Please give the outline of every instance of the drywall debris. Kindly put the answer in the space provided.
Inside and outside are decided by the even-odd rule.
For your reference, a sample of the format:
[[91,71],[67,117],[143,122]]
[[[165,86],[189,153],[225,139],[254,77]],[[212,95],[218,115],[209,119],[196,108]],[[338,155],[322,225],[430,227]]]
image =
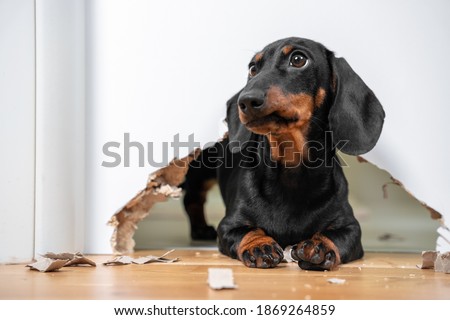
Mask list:
[[422,251],[422,258],[423,260],[422,265],[417,265],[418,268],[425,269],[432,269],[436,272],[450,273],[450,252],[441,253],[437,251]]
[[181,189],[177,187],[182,183],[189,167],[189,163],[193,160],[200,154],[201,150],[197,149],[195,152],[184,158],[172,160],[169,165],[155,172],[150,175],[145,189],[141,191],[122,208],[112,216],[107,225],[115,227],[110,241],[114,253],[119,254],[129,253],[133,252],[135,243],[133,239],[133,236],[137,228],[137,224],[147,216],[155,203],[165,201],[170,197],[177,198],[181,196]]
[[437,256],[434,264],[435,272],[442,272],[447,274],[450,273],[450,252],[444,252],[446,253],[438,254]]
[[328,277],[327,282],[334,284],[343,284],[347,281],[345,279],[333,278],[329,278]]
[[283,251],[284,257],[283,261],[286,262],[299,262],[293,258],[292,255],[292,250],[293,246],[292,245],[288,245]]
[[208,268],[208,283],[211,288],[215,290],[228,289],[234,289],[238,287],[234,284],[233,272],[231,268]]
[[437,257],[438,253],[439,252],[433,251],[422,251],[422,265],[418,266],[419,268],[424,269],[433,269],[434,267],[435,261]]
[[57,260],[68,260],[66,264],[64,265],[65,267],[69,266],[90,265],[95,267],[96,265],[97,264],[93,261],[85,257],[82,253],[78,252],[74,253],[55,253],[49,252],[45,254],[41,257]]
[[129,256],[117,256],[112,259],[107,261],[102,264],[106,266],[111,266],[124,265],[131,264],[133,260],[133,258]]
[[160,256],[155,256],[151,255],[137,258],[133,258],[129,256],[118,256],[114,258],[103,263],[103,265],[109,266],[118,265],[125,265],[133,263],[136,264],[145,264],[153,262],[167,263],[171,263],[175,262],[179,260],[179,258],[169,259],[165,258],[165,256],[173,252],[175,250],[171,250]]
[[175,262],[179,260],[179,258],[169,259],[165,258],[165,256],[173,252],[175,250],[171,250],[160,256],[153,256],[151,255],[143,257],[140,257],[136,259],[133,259],[132,262],[136,264],[146,264],[152,262],[171,263]]
[[85,257],[82,253],[78,252],[74,253],[55,253],[49,252],[43,255],[34,263],[26,265],[31,268],[29,270],[37,270],[42,272],[46,272],[55,271],[63,267],[73,266],[86,265],[96,266],[95,262]]
[[57,259],[57,260],[49,258],[42,258],[35,262],[36,263],[29,264],[25,267],[30,267],[30,270],[36,270],[42,272],[48,272],[55,271],[65,266],[65,264],[69,261],[65,259],[63,260]]

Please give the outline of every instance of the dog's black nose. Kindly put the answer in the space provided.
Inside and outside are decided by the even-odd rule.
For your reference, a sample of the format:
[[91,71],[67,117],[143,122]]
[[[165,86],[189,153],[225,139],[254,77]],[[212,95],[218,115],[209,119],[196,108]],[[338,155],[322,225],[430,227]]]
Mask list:
[[245,113],[249,110],[254,109],[258,109],[262,107],[264,103],[264,96],[263,92],[251,91],[240,95],[238,100],[238,104],[241,111]]

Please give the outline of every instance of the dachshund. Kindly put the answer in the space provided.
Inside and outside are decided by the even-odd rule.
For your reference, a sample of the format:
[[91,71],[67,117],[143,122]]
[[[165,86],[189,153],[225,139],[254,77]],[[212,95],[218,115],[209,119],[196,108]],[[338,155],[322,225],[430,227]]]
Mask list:
[[184,205],[191,222],[191,235],[193,239],[216,239],[216,230],[207,224],[204,214],[206,195],[214,179],[218,181],[226,212],[217,229],[219,251],[249,267],[274,268],[284,259],[284,248],[291,247],[290,255],[304,270],[331,270],[340,264],[361,258],[364,253],[361,241],[361,229],[348,200],[348,186],[337,150],[350,155],[359,155],[370,151],[377,142],[382,130],[385,114],[382,106],[372,91],[353,70],[344,58],[339,58],[322,44],[308,39],[291,37],[273,42],[254,55],[249,64],[247,84],[227,102],[227,116],[228,134],[224,139],[205,149],[195,161],[191,162],[184,185],[185,190]]

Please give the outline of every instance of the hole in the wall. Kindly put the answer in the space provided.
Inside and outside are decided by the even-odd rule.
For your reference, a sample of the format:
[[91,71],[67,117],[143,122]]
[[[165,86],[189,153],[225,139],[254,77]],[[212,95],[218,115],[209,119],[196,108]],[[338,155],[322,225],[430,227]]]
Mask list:
[[[136,243],[135,249],[155,249],[166,248],[189,247],[194,247],[217,248],[216,242],[212,241],[192,241],[190,237],[190,228],[188,218],[184,210],[182,199],[176,200],[171,199],[167,202],[158,203],[153,207],[149,216],[139,223],[138,228],[134,236]],[[226,212],[217,184],[208,192],[205,210],[208,223],[216,228]]]
[[387,172],[370,163],[358,161],[356,157],[341,155],[348,165],[344,170],[349,183],[350,201],[362,228],[363,237],[362,242],[366,251],[385,251],[416,252],[424,250],[434,250],[436,246],[437,233],[436,231],[439,226],[439,221],[431,219],[429,210],[425,207],[402,187],[391,183],[391,175]]
[[[350,194],[350,201],[357,217],[361,224],[363,235],[363,245],[366,251],[383,251],[416,252],[424,250],[433,250],[436,246],[437,230],[439,222],[431,219],[429,211],[402,188],[394,184],[388,184],[386,189],[388,197],[384,199],[383,186],[391,181],[391,177],[389,173],[369,163],[360,163],[356,157],[341,155],[349,166],[344,168],[349,184]],[[186,247],[198,247],[215,248],[216,244],[212,242],[192,242],[190,238],[188,220],[180,200],[171,200],[167,202],[157,203],[152,209],[150,214],[140,223],[134,237],[136,244],[135,249],[146,249]],[[208,222],[216,228],[224,213],[224,207],[217,185],[208,194],[206,209]]]

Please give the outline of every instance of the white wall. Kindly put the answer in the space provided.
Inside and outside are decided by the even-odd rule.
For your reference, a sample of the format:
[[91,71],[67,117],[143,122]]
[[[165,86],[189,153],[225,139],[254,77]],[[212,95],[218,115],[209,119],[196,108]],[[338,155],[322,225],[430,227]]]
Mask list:
[[34,0],[5,1],[1,0],[0,5],[0,135],[1,139],[0,174],[0,263],[29,261],[33,257],[34,241],[34,181],[35,159],[35,40]]

